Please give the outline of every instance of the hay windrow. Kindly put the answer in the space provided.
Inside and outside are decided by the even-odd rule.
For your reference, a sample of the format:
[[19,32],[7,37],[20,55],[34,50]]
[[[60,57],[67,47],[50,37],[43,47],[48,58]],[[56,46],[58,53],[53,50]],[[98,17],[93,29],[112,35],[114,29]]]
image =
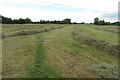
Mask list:
[[96,27],[92,27],[98,30],[101,30],[109,32],[116,34],[119,34],[120,36],[120,33],[118,29],[119,28],[108,29],[110,28],[104,28]]
[[25,31],[25,30],[19,32],[13,33],[15,34],[8,35],[5,37],[4,38],[12,37],[19,36],[23,36],[35,34],[46,32],[56,29],[58,29],[63,27],[65,26],[51,26],[53,27],[49,26],[51,27],[44,28],[40,30],[36,30],[28,31],[29,30]]
[[106,53],[111,55],[118,56],[118,52],[119,48],[120,45],[115,45],[103,40],[98,39],[91,37],[90,37],[86,34],[85,34],[79,29],[77,28],[79,27],[75,27],[75,30],[73,31],[71,36],[73,37],[71,38],[79,42],[84,44],[95,48]]
[[94,73],[99,75],[104,78],[118,78],[118,65],[109,64],[105,63],[101,63],[103,64],[95,64],[88,67],[88,71],[89,70]]
[[6,37],[3,33],[1,36],[0,34],[0,39],[4,39]]

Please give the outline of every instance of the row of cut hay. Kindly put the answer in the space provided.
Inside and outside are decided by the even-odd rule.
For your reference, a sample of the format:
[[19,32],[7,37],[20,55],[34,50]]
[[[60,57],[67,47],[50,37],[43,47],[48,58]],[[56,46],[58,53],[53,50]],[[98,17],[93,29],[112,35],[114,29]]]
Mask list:
[[1,33],[0,34],[0,39],[6,38],[5,37],[5,35]]
[[118,78],[119,71],[117,70],[119,69],[118,65],[116,65],[105,63],[97,63],[99,64],[94,64],[90,66],[87,67],[89,71],[90,71],[99,75],[103,78]]
[[76,28],[76,30],[72,32],[72,38],[77,41],[84,44],[95,48],[102,51],[111,55],[118,56],[118,52],[120,45],[115,45],[110,43],[103,40],[96,39],[88,36],[84,34],[83,33],[82,31]]
[[108,28],[104,28],[94,27],[92,27],[98,30],[101,30],[109,32],[116,34],[120,34],[119,30],[116,29],[112,30]]
[[48,27],[44,29],[40,30],[30,31],[23,31],[17,32],[13,34],[6,36],[3,34],[2,38],[6,38],[10,37],[21,36],[29,35],[41,33],[51,31],[51,30],[61,28],[65,26],[56,26],[58,27],[55,26],[53,27]]
[[8,31],[17,31],[26,30],[37,29],[41,29],[45,27],[42,26],[40,27],[35,28],[37,27],[24,27],[16,28],[12,28]]

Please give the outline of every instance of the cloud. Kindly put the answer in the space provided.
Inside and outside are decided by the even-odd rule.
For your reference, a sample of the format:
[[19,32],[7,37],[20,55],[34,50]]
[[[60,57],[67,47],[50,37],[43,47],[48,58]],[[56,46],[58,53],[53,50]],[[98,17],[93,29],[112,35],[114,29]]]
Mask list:
[[66,0],[0,0],[0,11],[3,16],[5,16],[13,18],[17,18],[21,17],[24,18],[28,17],[32,19],[32,20],[36,20],[36,21],[41,19],[50,20],[61,20],[65,18],[71,18],[74,23],[74,21],[79,22],[93,22],[94,18],[96,17],[100,17],[104,19],[108,19],[112,21],[115,20],[113,13],[117,12],[118,8],[118,1],[120,0],[68,0],[70,1]]
[[106,19],[108,21],[118,21],[118,12],[111,12],[107,13],[105,13],[99,18],[103,19]]
[[65,5],[68,5],[74,8],[84,8],[90,10],[94,10],[107,11],[117,10],[118,1],[120,0],[68,0],[70,1],[66,0],[43,0],[51,3],[57,3]]
[[60,4],[52,4],[53,7],[64,8],[72,8],[72,6]]
[[60,5],[63,6],[67,6],[68,7],[69,6],[75,8],[82,8],[90,10],[94,10],[107,11],[113,11],[117,10],[118,1],[120,0],[68,0],[70,1],[66,0],[21,0],[23,1],[19,0],[1,0],[0,2],[3,3],[8,3],[23,4],[27,4],[42,5],[49,5],[58,4],[60,7]]

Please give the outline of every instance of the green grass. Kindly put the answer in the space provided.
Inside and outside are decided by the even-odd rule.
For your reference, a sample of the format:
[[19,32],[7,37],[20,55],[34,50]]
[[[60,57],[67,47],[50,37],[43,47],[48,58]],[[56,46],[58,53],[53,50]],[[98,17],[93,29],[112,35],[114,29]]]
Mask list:
[[41,40],[40,36],[37,35],[36,39],[37,37],[37,48],[35,57],[34,64],[30,66],[32,66],[32,69],[31,67],[30,71],[28,75],[28,78],[53,78],[58,77],[58,74],[56,74],[54,69],[48,65],[46,63],[46,54],[44,48],[42,44],[42,38]]
[[19,32],[24,31],[38,31],[48,28],[46,29],[53,27],[58,27],[62,25],[54,24],[49,24],[51,25],[47,24],[3,24],[2,27],[3,27],[2,30],[4,35],[7,36],[12,35]]
[[[88,35],[95,38],[100,39],[111,42],[113,44],[117,43],[116,40],[117,40],[117,36],[111,33],[103,31],[99,31],[89,26],[93,26],[91,25],[82,25],[76,24],[78,25],[71,25],[73,24],[68,25],[62,24],[62,26],[67,26],[59,29],[55,29],[48,32],[33,35],[25,36],[19,36],[7,38],[3,39],[3,73],[4,71],[3,77],[6,78],[101,78],[101,74],[100,76],[98,72],[92,72],[95,71],[91,69],[93,69],[97,70],[98,69],[92,65],[99,65],[104,64],[115,65],[119,64],[116,62],[118,62],[117,58],[113,56],[105,54],[105,53],[94,48],[78,42],[72,39],[71,34],[75,27],[81,27],[78,29],[81,29],[84,33],[84,35]],[[4,25],[4,30],[6,34],[9,34],[12,29],[12,33],[13,33],[22,28],[22,29],[31,30],[31,31],[38,28],[43,26],[45,27],[56,26],[56,27],[61,25],[56,24],[56,25],[51,24],[47,24],[41,25],[42,24],[33,25],[29,24],[21,25],[14,25],[10,24],[8,25]],[[111,69],[110,72],[112,72]],[[108,68],[110,67],[105,67]],[[88,69],[90,68],[91,70]]]
[[36,43],[34,42],[35,40],[34,36],[30,35],[32,36],[28,36],[24,37],[26,36],[15,37],[4,39],[3,38],[2,51],[2,58],[3,56],[2,63],[3,61],[2,67],[3,65],[2,70],[4,74],[2,75],[4,79],[5,78],[24,78],[26,74],[27,73],[30,66],[28,66],[33,64],[34,57],[36,50]]
[[[72,41],[71,34],[72,30],[73,32],[74,26],[75,25],[71,25],[67,27],[66,27],[63,29],[56,30],[46,33],[44,33],[40,36],[43,36],[45,48],[46,50],[46,54],[48,55],[47,60],[48,58],[49,65],[51,65],[57,68],[57,71],[61,72],[62,77],[75,78],[80,77],[84,78],[82,77],[101,77],[96,75],[95,74],[90,72],[89,70],[88,72],[86,68],[92,66],[94,64],[99,64],[103,63],[114,64],[116,65],[117,63],[117,59],[113,56],[105,54],[105,53],[83,44],[77,42],[73,40]],[[73,67],[75,68],[72,68]],[[64,73],[65,72],[67,73]],[[85,75],[86,74],[88,75]]]
[[[91,37],[93,37],[101,40],[105,40],[106,41],[114,44],[118,44],[118,34],[114,34],[109,32],[98,30],[94,29],[94,28],[84,25],[80,26],[77,27],[81,27],[80,28],[84,33],[85,34]],[[99,25],[98,27],[100,27]]]
[[2,39],[0,39],[0,80],[2,77]]

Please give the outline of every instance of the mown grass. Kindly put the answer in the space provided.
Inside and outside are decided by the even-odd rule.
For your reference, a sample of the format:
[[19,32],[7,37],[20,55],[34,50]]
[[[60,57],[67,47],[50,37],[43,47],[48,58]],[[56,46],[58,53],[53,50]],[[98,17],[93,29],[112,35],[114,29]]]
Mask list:
[[2,30],[4,35],[6,36],[11,35],[15,33],[17,33],[23,31],[37,31],[42,30],[46,28],[48,28],[54,26],[58,26],[54,24],[49,25],[47,24],[3,24],[2,28],[3,26],[3,29]]
[[101,30],[106,31],[111,33],[118,34],[120,32],[118,30],[119,26],[96,26],[92,25],[94,26],[90,26],[98,30]]
[[98,65],[102,63],[113,65],[117,65],[117,58],[113,56],[105,54],[103,54],[105,53],[89,46],[85,45],[81,43],[79,43],[71,38],[71,33],[73,30],[75,26],[76,25],[71,25],[62,29],[56,30],[46,33],[42,33],[42,35],[40,36],[44,37],[44,43],[47,55],[47,60],[49,63],[49,65],[51,65],[55,67],[57,71],[61,74],[62,77],[73,78],[85,78],[87,77],[92,78],[101,77],[101,76],[96,74],[96,73],[91,72],[90,70],[88,71],[87,67],[89,67],[93,65],[94,64]]
[[[116,44],[118,44],[118,34],[114,34],[106,31],[98,30],[95,29],[91,27],[84,25],[80,26],[76,26],[80,28],[80,30],[82,30],[84,34],[88,35],[88,36],[102,40],[104,40],[111,43]],[[99,27],[101,26],[96,26]]]
[[2,36],[2,24],[0,24],[0,80],[2,77],[2,38],[1,40]]
[[26,73],[27,73],[30,66],[28,66],[33,64],[33,59],[36,52],[36,43],[34,42],[35,40],[34,36],[21,36],[19,37],[15,37],[4,39],[3,38],[2,47],[2,64],[3,78],[25,78]]
[[2,38],[5,38],[19,36],[29,35],[36,34],[44,32],[52,31],[51,30],[60,28],[65,27],[63,25],[53,24],[50,25],[46,24],[47,25],[43,24],[39,25],[38,24],[34,25],[36,24],[30,24],[32,25],[28,24],[29,25],[23,24],[25,25],[21,24],[14,24],[13,26],[9,24],[4,24],[3,27],[3,35],[4,37]]
[[[3,58],[4,56],[3,63],[3,73],[4,71],[3,77],[6,78],[101,78],[101,75],[99,75],[99,72],[92,72],[95,71],[91,69],[93,69],[97,70],[98,69],[92,65],[95,65],[108,64],[112,66],[113,65],[117,65],[117,58],[113,56],[105,54],[103,52],[91,47],[81,43],[79,43],[76,41],[72,39],[71,34],[74,29],[74,27],[78,27],[83,25],[66,25],[62,24],[67,27],[64,27],[60,29],[55,29],[51,31],[44,33],[26,36],[19,36],[7,38],[3,39]],[[19,31],[18,27],[22,26],[22,30],[24,27],[24,25],[14,25],[14,28],[13,33],[16,29]],[[26,23],[27,28],[31,28],[29,30],[33,31],[32,27],[36,26],[38,27],[42,25],[36,25],[32,26],[29,24],[28,26]],[[89,30],[87,30],[83,28],[83,29],[85,32],[84,36],[85,35],[88,35]],[[48,25],[44,24],[44,26],[56,26],[50,24]],[[9,33],[12,29],[12,25],[10,25],[11,26],[9,32],[5,32],[8,33],[9,35]],[[93,35],[91,34],[90,33],[91,37],[95,37]],[[83,26],[88,26],[89,27],[89,25],[85,25]],[[110,70],[110,72],[113,72],[111,69]],[[91,30],[93,28],[88,28]],[[110,67],[106,67],[106,69],[108,68]],[[104,38],[103,36],[101,39]],[[8,26],[9,27],[9,25],[6,26],[7,27]],[[17,28],[16,28],[15,26],[17,26]],[[92,33],[92,31],[89,32]],[[115,43],[114,40],[113,43]],[[112,74],[111,77],[113,77]]]
[[56,74],[54,69],[48,65],[46,63],[46,53],[42,44],[42,40],[40,36],[37,35],[36,39],[37,37],[37,47],[36,54],[34,59],[34,63],[32,66],[31,64],[32,68],[31,67],[30,71],[28,75],[28,78],[53,78],[58,77],[58,74]]
[[[82,25],[82,26],[77,26],[74,28],[74,31],[72,32],[72,35],[71,35],[73,39],[79,42],[84,44],[95,48],[108,54],[113,55],[115,56],[118,57],[118,42],[116,41],[116,44],[115,43],[112,43],[112,41],[111,42],[107,40],[105,40],[105,38],[107,39],[111,39],[111,38],[108,37],[106,38],[106,37],[104,38],[103,32],[99,30],[98,31],[100,31],[99,34],[95,34],[95,32],[94,32],[96,29],[93,29],[90,27],[86,25],[86,26],[85,25],[84,26]],[[90,31],[88,29],[91,28]],[[99,39],[97,35],[99,35]],[[115,41],[115,39],[112,39],[113,40]],[[113,37],[115,36],[112,35]],[[110,36],[110,34],[109,35]],[[87,27],[86,27],[87,26]],[[82,28],[81,28],[82,27]],[[87,27],[88,27],[88,28]],[[97,32],[97,31],[96,31]],[[105,31],[104,31],[105,32]],[[101,33],[100,33],[101,32]],[[101,34],[102,34],[102,35]],[[107,34],[108,35],[108,34]],[[97,37],[96,36],[97,36]],[[101,37],[100,37],[101,36]],[[102,37],[103,36],[103,37]]]

